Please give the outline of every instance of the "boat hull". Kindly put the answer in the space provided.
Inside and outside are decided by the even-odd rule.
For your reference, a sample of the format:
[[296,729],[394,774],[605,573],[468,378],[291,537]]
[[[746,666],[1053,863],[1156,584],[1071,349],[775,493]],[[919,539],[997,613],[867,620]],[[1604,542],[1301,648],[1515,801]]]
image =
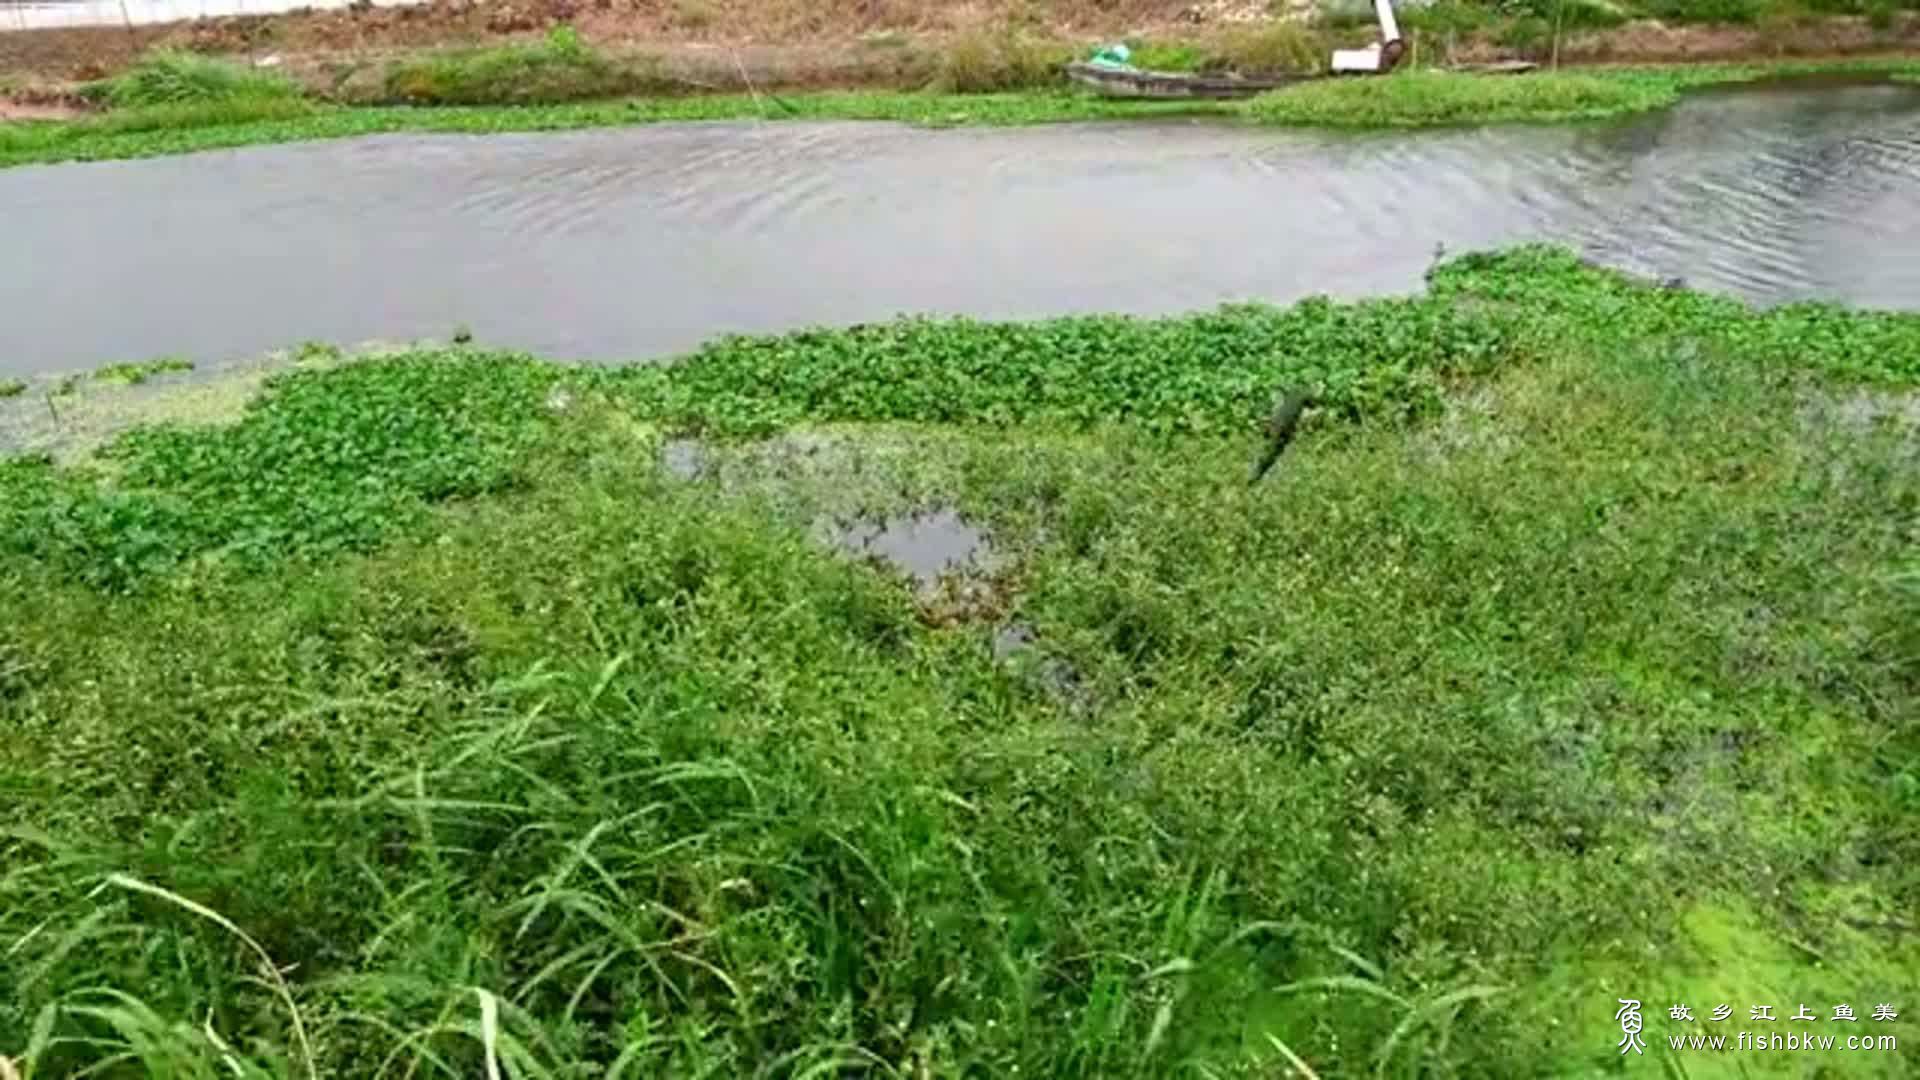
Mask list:
[[1076,62],[1067,66],[1069,77],[1107,96],[1174,100],[1240,98],[1315,78],[1309,75],[1256,78],[1233,76],[1208,76],[1183,73],[1120,69]]

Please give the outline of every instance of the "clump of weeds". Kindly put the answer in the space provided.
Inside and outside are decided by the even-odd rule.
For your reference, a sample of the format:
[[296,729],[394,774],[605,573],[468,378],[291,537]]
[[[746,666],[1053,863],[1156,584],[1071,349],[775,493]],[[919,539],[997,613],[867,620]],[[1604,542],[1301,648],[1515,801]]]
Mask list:
[[403,58],[386,71],[384,96],[391,101],[419,105],[510,105],[559,102],[611,97],[668,89],[655,67],[637,59],[622,60],[610,57],[581,39],[573,28],[561,25],[538,41],[451,50]]
[[[733,1075],[758,1069],[1142,1078],[1175,1074],[1578,1075],[1614,1067],[1617,998],[1700,1006],[1784,987],[1812,1001],[1915,997],[1916,766],[1911,525],[1920,501],[1902,430],[1791,418],[1809,393],[1920,386],[1920,317],[1804,304],[1765,310],[1586,267],[1569,251],[1525,248],[1440,262],[1421,297],[1146,319],[923,320],[714,342],[673,364],[585,370],[474,348],[425,349],[279,375],[237,421],[132,432],[91,465],[0,459],[0,974],[0,1027],[26,1076],[128,1067],[179,1076]],[[951,504],[1018,561],[983,618],[928,618],[899,580],[830,551],[781,497],[777,461],[761,489],[676,478],[657,464],[663,437],[696,434],[725,462],[740,437],[823,427],[867,453],[852,476],[875,506]],[[1307,383],[1324,403],[1263,485],[1244,483],[1274,392]],[[1073,693],[995,659],[996,624],[1018,624]],[[1901,1076],[1892,1056],[1852,1063],[1862,1075]]]
[[261,69],[231,61],[178,50],[156,50],[145,55],[120,74],[89,85],[86,95],[101,104],[118,109],[143,107],[257,103],[262,101],[285,102],[301,97],[300,86],[280,71]]
[[120,383],[126,385],[140,385],[157,376],[165,374],[190,371],[195,368],[193,362],[181,357],[167,356],[139,362],[118,362],[105,365],[95,370],[93,377],[98,381]]

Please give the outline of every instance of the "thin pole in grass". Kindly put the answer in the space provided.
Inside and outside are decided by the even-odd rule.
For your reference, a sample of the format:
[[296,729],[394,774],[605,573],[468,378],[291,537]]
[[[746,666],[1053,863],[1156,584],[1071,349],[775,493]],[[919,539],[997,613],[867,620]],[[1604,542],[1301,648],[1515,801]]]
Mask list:
[[1320,1080],[1317,1073],[1281,1040],[1269,1033],[1267,1039],[1287,1060],[1296,1075],[1306,1080]]
[[113,873],[107,879],[107,884],[162,899],[216,924],[236,936],[252,950],[270,977],[275,991],[289,1011],[295,1035],[309,1080],[318,1080],[317,1068],[298,1007],[282,974],[262,946],[237,925],[220,913],[163,888],[119,873]]
[[766,118],[765,107],[756,88],[741,59],[737,50],[729,49],[736,68],[748,89],[763,122]]
[[481,1030],[487,1080],[500,1080],[498,1052],[498,1002],[495,996],[484,988],[474,987],[481,1005]]
[[1554,27],[1550,60],[1550,70],[1557,70],[1562,28],[1562,22],[1565,0],[1556,0]]

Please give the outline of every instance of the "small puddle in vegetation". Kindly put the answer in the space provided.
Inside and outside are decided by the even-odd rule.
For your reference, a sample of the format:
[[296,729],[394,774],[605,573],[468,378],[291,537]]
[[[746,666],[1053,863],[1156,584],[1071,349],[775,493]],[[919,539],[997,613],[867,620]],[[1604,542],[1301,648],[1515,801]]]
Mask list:
[[1033,628],[1023,623],[1014,622],[1004,625],[995,632],[991,646],[993,658],[997,661],[1006,661],[1034,647],[1037,640],[1037,635]]
[[1091,699],[1078,672],[1072,665],[1056,656],[1046,655],[1040,644],[1037,631],[1030,625],[1016,621],[1003,624],[995,630],[990,643],[991,654],[995,662],[1025,673],[1029,680],[1057,703],[1077,711],[1084,711],[1091,705]]
[[[946,503],[928,503],[903,513],[888,515],[822,513],[814,518],[811,532],[819,542],[854,556],[881,562],[911,578],[923,603],[955,620],[963,617],[958,613],[999,606],[990,602],[1000,594],[992,577],[998,568],[989,532]],[[747,458],[736,460],[696,437],[666,439],[659,451],[659,466],[667,475],[684,482],[715,480],[723,488],[734,488],[749,480],[734,468],[743,465],[757,482],[772,481],[774,485],[824,483],[829,490],[855,491],[865,469],[859,445],[816,435],[794,432],[749,449]],[[806,462],[811,477],[794,472],[796,462]]]
[[922,588],[931,587],[947,574],[982,568],[992,549],[988,535],[951,507],[930,508],[878,520],[824,523],[826,538],[837,547],[858,555],[877,558],[908,574]]
[[699,478],[707,469],[710,456],[705,446],[696,440],[682,438],[667,440],[661,449],[661,465],[669,474],[677,479],[691,481]]
[[1821,395],[1810,397],[1802,403],[1803,419],[1812,424],[1826,423],[1849,435],[1864,436],[1882,425],[1888,425],[1903,430],[1911,429],[1920,430],[1920,393],[1872,390],[1859,390],[1847,395]]
[[47,454],[62,462],[78,462],[132,428],[172,424],[195,426],[229,423],[241,418],[272,376],[288,371],[328,367],[398,350],[402,347],[372,341],[352,349],[328,349],[315,353],[280,349],[210,368],[172,363],[177,358],[161,358],[157,361],[104,365],[92,372],[37,376],[17,381],[0,376],[0,456]]
[[[817,542],[851,556],[882,564],[912,581],[914,602],[922,620],[932,626],[991,625],[987,648],[994,663],[1059,705],[1080,714],[1091,710],[1092,697],[1078,670],[1047,647],[1032,624],[1008,620],[1015,586],[1005,552],[997,549],[989,529],[968,518],[950,503],[932,502],[906,512],[889,515],[815,516],[810,532]],[[666,440],[659,449],[659,466],[666,474],[683,482],[713,481],[728,489],[732,465],[721,450],[697,438],[680,437]],[[758,446],[751,453],[756,472],[779,483],[794,455],[812,460],[824,450],[846,446],[818,436],[794,433]]]

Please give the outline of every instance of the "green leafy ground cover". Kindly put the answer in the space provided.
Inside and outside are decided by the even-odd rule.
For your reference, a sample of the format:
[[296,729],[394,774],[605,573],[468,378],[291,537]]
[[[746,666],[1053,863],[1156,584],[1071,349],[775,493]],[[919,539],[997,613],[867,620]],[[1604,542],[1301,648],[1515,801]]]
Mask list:
[[1390,78],[1323,80],[1264,95],[1247,106],[1248,116],[1261,123],[1341,128],[1424,127],[1520,122],[1562,122],[1605,118],[1671,107],[1688,87],[1740,80],[1740,70],[1714,66],[1691,70],[1680,68],[1621,69],[1612,71],[1535,73],[1522,76],[1475,76],[1433,71],[1410,71]]
[[[1289,1052],[1323,1075],[1579,1075],[1617,1068],[1616,998],[1647,1000],[1654,1037],[1668,1003],[1914,1002],[1920,832],[1920,592],[1914,576],[1920,317],[1805,305],[1764,312],[1595,270],[1552,248],[1455,259],[1419,298],[1007,325],[938,319],[715,342],[673,365],[586,371],[468,347],[289,372],[234,424],[136,431],[84,468],[15,458],[0,475],[0,1046],[37,1078],[83,1070],[187,1076],[514,1076],[1274,1076]],[[990,529],[1002,567],[995,618],[931,620],[899,581],[822,547],[812,522],[946,504]],[[1250,489],[1260,416],[1280,386],[1303,383],[1326,402],[1274,474]],[[664,437],[702,435],[710,474],[686,480],[660,467]],[[1000,660],[989,645],[1006,619],[1032,627],[1033,648]],[[1902,1076],[1902,1057],[1847,1057],[1848,1074]],[[1668,1063],[1702,1077],[1727,1063],[1697,1054]]]

